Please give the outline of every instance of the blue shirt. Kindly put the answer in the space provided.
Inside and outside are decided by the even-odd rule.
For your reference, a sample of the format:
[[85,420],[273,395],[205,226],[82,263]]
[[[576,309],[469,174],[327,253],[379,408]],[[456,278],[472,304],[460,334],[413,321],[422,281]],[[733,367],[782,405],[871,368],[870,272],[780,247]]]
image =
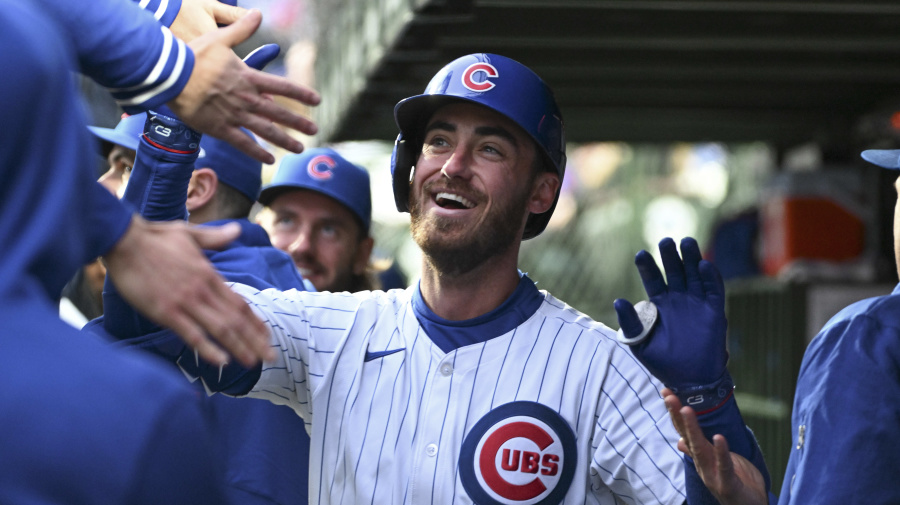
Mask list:
[[899,284],[891,294],[854,303],[835,315],[812,341],[805,352],[798,378],[792,416],[792,445],[779,504],[845,504],[849,503],[892,504],[900,503],[900,433],[900,288]]
[[[59,320],[56,299],[61,288],[81,264],[109,248],[127,226],[131,216],[92,179],[94,153],[69,69],[74,68],[71,34],[42,8],[50,1],[5,2],[0,15],[4,29],[0,34],[0,105],[8,127],[0,140],[0,345],[0,366],[4,379],[0,401],[0,503],[32,504],[67,503],[96,504],[223,503],[219,458],[209,433],[200,397],[166,368],[140,355],[113,349],[89,339]],[[104,17],[104,24],[117,26],[116,17]],[[110,15],[94,5],[98,17]]]
[[[222,446],[229,497],[235,504],[307,504],[309,439],[303,420],[290,408],[261,400],[239,399],[218,395],[207,397],[199,380],[194,385],[202,393],[211,414],[212,437]],[[145,218],[156,221],[186,219],[187,190],[196,154],[175,153],[156,147],[142,139],[124,198],[126,204],[133,207]],[[260,289],[272,288],[305,290],[303,280],[289,256],[273,247],[265,230],[245,219],[208,222],[205,227],[235,222],[241,226],[241,235],[222,251],[205,251],[214,266],[227,280],[255,286]],[[111,337],[128,346],[142,348],[173,362],[180,362],[185,369],[198,375],[210,365],[196,363],[194,354],[173,331],[159,327],[141,316],[120,297],[112,283],[107,282],[104,291],[104,316],[89,323],[86,329]]]

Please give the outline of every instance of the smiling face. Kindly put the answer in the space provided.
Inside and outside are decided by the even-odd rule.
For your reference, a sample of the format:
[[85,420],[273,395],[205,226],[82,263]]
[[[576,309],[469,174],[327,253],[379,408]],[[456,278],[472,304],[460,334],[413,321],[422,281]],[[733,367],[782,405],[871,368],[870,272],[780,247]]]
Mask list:
[[286,192],[275,198],[270,205],[272,211],[271,220],[265,227],[269,233],[273,246],[288,253],[303,276],[307,279],[320,291],[357,291],[354,279],[365,274],[374,241],[365,234],[349,209],[330,197],[314,191],[299,189]]
[[539,171],[535,143],[522,129],[505,117],[482,106],[460,102],[444,106],[435,113],[427,124],[421,153],[416,164],[410,197],[411,226],[413,238],[437,270],[446,275],[458,275],[467,273],[490,257],[510,252],[517,253],[526,219],[530,212],[539,213],[549,208],[559,183],[557,175]]

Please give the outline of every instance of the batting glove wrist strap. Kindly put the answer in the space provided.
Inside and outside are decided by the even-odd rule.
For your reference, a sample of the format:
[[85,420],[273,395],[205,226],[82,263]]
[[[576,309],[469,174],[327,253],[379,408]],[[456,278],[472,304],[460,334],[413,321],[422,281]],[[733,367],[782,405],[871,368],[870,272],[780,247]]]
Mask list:
[[177,119],[160,113],[151,111],[145,124],[144,133],[144,139],[155,147],[177,154],[192,154],[198,152],[201,134],[186,125]]
[[726,370],[720,379],[713,383],[705,385],[676,388],[670,387],[683,404],[692,407],[698,416],[714,411],[723,405],[733,396],[734,384],[732,377]]

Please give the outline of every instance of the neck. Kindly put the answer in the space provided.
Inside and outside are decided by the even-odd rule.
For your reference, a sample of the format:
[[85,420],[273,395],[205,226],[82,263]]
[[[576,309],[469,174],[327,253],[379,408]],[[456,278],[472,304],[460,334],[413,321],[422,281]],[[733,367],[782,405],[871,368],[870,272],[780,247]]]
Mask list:
[[444,319],[456,321],[470,319],[487,313],[501,305],[515,290],[519,282],[517,266],[518,248],[510,253],[490,258],[470,271],[459,275],[448,275],[439,271],[426,255],[423,259],[423,265],[420,289],[424,301],[433,312]]
[[209,205],[205,205],[191,209],[189,207],[189,216],[188,221],[193,224],[201,224],[220,219],[216,214],[215,210]]

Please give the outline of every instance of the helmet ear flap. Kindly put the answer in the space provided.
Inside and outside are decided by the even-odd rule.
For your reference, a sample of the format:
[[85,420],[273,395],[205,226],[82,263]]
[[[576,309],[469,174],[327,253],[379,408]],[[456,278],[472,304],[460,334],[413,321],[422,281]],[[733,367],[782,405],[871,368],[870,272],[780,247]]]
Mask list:
[[418,147],[415,142],[407,138],[401,133],[397,138],[394,145],[391,162],[392,183],[396,208],[401,212],[409,212],[409,194],[413,167],[418,158]]

